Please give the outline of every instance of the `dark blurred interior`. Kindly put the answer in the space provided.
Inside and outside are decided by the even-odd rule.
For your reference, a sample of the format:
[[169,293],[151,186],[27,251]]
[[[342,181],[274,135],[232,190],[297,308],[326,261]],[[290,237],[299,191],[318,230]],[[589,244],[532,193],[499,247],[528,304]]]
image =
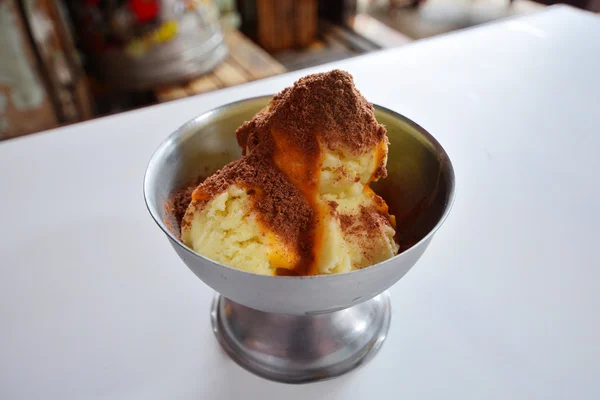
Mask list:
[[[0,2],[0,140],[24,135],[101,116],[204,93],[295,70],[355,56],[385,48],[402,46],[413,41],[509,16],[530,13],[557,2],[552,0],[342,0],[4,0]],[[600,11],[600,0],[571,0],[566,4],[596,12]]]

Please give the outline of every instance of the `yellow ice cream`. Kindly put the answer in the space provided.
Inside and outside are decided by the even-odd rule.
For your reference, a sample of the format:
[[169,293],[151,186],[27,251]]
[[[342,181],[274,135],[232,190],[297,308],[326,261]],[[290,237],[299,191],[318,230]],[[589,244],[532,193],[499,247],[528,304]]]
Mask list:
[[370,182],[384,177],[388,143],[384,128],[375,121],[372,107],[355,88],[349,74],[340,71],[305,77],[275,97],[267,107],[235,132],[245,155],[211,176],[196,189],[181,225],[182,239],[186,245],[214,261],[250,272],[268,275],[302,275],[339,273],[367,267],[392,257],[398,253],[398,246],[394,240],[395,223],[384,201],[369,188]]
[[231,185],[227,190],[217,196],[207,204],[198,212],[190,207],[184,218],[190,222],[182,231],[182,239],[186,245],[192,248],[197,252],[220,263],[260,274],[273,275],[277,268],[290,268],[295,264],[297,257],[293,250],[288,248],[276,235],[260,224],[247,191],[236,185]]

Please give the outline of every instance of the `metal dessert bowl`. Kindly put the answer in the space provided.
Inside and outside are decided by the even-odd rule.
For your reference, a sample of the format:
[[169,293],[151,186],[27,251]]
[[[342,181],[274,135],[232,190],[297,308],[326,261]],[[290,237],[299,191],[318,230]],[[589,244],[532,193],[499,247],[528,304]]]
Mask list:
[[375,104],[376,117],[387,129],[389,140],[388,177],[370,186],[389,203],[390,213],[396,216],[398,240],[405,249],[391,259],[357,271],[339,274],[301,277],[293,276],[262,276],[222,265],[195,252],[183,244],[167,225],[164,204],[173,193],[195,181],[200,176],[207,176],[242,154],[235,137],[235,130],[267,104],[272,97],[257,97],[225,105],[196,117],[172,133],[159,147],[150,160],[144,180],[144,195],[148,210],[179,256],[195,275],[217,292],[211,313],[213,328],[221,345],[236,362],[252,372],[269,379],[293,383],[307,382],[334,377],[348,371],[365,362],[381,347],[390,323],[390,302],[386,290],[406,274],[422,255],[448,214],[454,197],[455,180],[452,165],[445,151],[435,139],[422,128],[405,117]]

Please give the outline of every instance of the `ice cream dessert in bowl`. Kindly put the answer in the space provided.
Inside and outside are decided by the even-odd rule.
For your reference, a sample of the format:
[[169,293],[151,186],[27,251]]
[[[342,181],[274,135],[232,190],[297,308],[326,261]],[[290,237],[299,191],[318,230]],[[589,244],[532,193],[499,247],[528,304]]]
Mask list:
[[222,295],[215,300],[212,316],[214,330],[222,346],[240,365],[266,378],[289,382],[305,382],[339,375],[363,362],[381,346],[389,325],[389,300],[384,291],[402,277],[420,257],[449,212],[454,192],[454,177],[451,164],[444,150],[427,132],[403,116],[368,102],[355,87],[353,79],[347,72],[336,70],[304,77],[273,97],[259,97],[227,105],[197,117],[169,136],[152,157],[146,173],[144,191],[148,209],[186,265],[207,284]]
[[351,76],[340,70],[305,77],[273,98],[268,105],[235,132],[244,155],[210,176],[194,190],[190,204],[180,224],[182,240],[190,248],[220,263],[251,272],[269,275],[312,275],[345,272],[373,265],[397,254],[398,246],[394,240],[394,221],[384,200],[369,188],[370,183],[385,177],[388,149],[386,129],[375,119],[373,106],[355,89]]

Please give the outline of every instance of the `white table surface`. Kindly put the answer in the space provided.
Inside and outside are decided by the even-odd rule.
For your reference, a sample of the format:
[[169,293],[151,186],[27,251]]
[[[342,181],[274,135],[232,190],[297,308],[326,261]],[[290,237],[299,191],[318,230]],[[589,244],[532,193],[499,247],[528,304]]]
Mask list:
[[212,93],[0,143],[0,399],[235,399],[240,398],[327,399],[596,399],[600,398],[600,261],[598,245],[600,221],[600,17],[565,7],[554,7],[540,13],[315,68],[311,72],[339,67],[350,71],[366,98],[404,114],[426,127],[447,149],[455,165],[458,195],[452,213],[421,260],[410,273],[392,288],[393,314],[391,330],[382,350],[368,365],[339,379],[295,387],[263,380],[238,367],[222,353],[211,331],[208,313],[213,292],[185,267],[147,213],[142,196],[142,180],[147,161],[162,139],[187,120],[211,108],[246,97],[276,92],[309,71],[301,71]]

